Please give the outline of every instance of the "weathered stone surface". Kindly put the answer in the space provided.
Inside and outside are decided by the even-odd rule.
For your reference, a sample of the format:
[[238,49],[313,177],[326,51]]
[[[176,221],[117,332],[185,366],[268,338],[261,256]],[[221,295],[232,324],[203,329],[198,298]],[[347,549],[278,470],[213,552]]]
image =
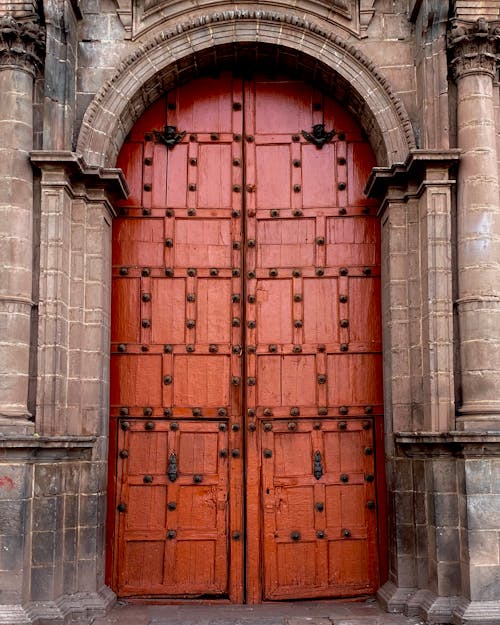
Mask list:
[[[478,441],[445,434],[451,430],[499,430],[500,344],[500,221],[497,150],[500,107],[496,82],[498,2],[458,0],[452,5],[458,21],[450,22],[449,3],[436,1],[308,0],[237,3],[213,0],[156,2],[78,0],[0,2],[0,429],[11,434],[32,431],[27,405],[36,407],[36,431],[49,439],[13,452],[12,440],[0,439],[0,604],[10,604],[10,616],[0,608],[0,623],[87,621],[111,604],[114,595],[103,589],[108,394],[110,236],[118,174],[88,166],[113,166],[122,143],[137,117],[181,76],[196,77],[214,51],[229,64],[237,58],[244,41],[249,60],[258,58],[285,71],[314,78],[318,87],[332,92],[358,116],[376,152],[379,167],[369,189],[381,198],[385,427],[388,490],[389,582],[379,593],[384,605],[438,623],[498,623],[500,462],[497,442],[485,435]],[[80,439],[66,447],[57,436],[94,435],[92,458]],[[430,432],[426,443],[393,436],[396,432]],[[34,155],[35,185],[29,154],[35,144],[45,151]],[[357,617],[338,613],[336,622],[356,622]],[[27,613],[20,605],[39,600]],[[454,69],[458,89],[448,81]],[[289,614],[288,625],[302,617]],[[462,415],[455,422],[457,401]],[[43,19],[32,18],[43,9]]]

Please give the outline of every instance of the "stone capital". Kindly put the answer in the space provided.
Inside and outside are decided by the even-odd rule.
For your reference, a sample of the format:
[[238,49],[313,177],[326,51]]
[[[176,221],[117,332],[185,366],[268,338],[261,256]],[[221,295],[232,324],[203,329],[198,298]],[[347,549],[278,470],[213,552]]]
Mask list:
[[499,59],[500,21],[489,21],[481,18],[474,22],[456,19],[451,21],[451,28],[448,34],[448,47],[452,56],[450,64],[456,81],[469,74],[483,73],[494,77]]
[[36,16],[28,20],[17,20],[10,14],[7,13],[0,17],[0,70],[7,67],[20,69],[34,75],[36,68],[43,63],[43,52],[45,45],[45,29],[40,25]]

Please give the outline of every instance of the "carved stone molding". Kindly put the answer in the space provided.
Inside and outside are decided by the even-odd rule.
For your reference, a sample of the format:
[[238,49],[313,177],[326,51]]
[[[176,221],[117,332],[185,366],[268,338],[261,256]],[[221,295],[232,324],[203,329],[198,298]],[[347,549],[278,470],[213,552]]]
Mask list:
[[[183,75],[185,80],[191,67],[195,76],[196,63],[190,59],[201,59],[216,46],[237,47],[240,42],[247,44],[253,39],[256,46],[265,43],[290,49],[323,63],[325,77],[339,75],[337,80],[349,93],[349,101],[356,104],[356,115],[365,114],[367,127],[381,164],[404,162],[410,150],[416,147],[412,125],[402,102],[392,89],[389,80],[381,74],[375,64],[354,45],[319,23],[276,11],[252,9],[227,10],[194,17],[188,21],[177,23],[139,45],[131,55],[121,63],[115,75],[104,84],[87,109],[82,125],[77,145],[77,152],[85,157],[87,162],[103,166],[114,163],[122,141],[139,115],[165,90],[173,87],[176,78],[171,69],[179,59],[183,60]],[[140,81],[130,81],[130,75],[141,77]]]
[[271,11],[276,10],[286,12],[292,18],[306,15],[310,18],[324,20],[338,28],[338,32],[347,36],[364,37],[367,28],[373,16],[375,0],[296,0],[292,3],[287,0],[267,0],[255,3],[245,0],[241,3],[233,3],[228,0],[196,0],[196,13],[193,12],[194,7],[183,0],[114,0],[117,12],[127,33],[131,33],[132,39],[142,38],[146,33],[156,32],[166,26],[168,22],[186,19],[196,19],[203,12],[216,11],[251,10],[261,5],[266,5],[261,9]]
[[35,18],[29,21],[17,21],[11,14],[4,14],[0,19],[0,69],[3,67],[14,67],[28,72],[34,74],[37,67],[43,64],[43,53],[45,45],[45,30]]
[[487,22],[483,17],[474,22],[459,20],[453,20],[448,37],[448,46],[452,54],[451,66],[456,80],[468,74],[475,73],[486,73],[494,77],[499,59],[500,21]]

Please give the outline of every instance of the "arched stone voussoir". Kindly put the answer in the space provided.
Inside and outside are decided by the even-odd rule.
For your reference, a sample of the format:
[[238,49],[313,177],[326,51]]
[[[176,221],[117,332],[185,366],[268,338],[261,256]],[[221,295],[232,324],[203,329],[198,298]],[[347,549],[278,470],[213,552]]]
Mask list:
[[255,10],[232,10],[197,17],[163,32],[142,45],[122,63],[115,75],[105,83],[87,109],[79,135],[77,151],[90,166],[113,167],[121,146],[127,134],[142,113],[166,90],[214,69],[226,69],[250,60],[253,52],[256,61],[269,60],[267,66],[292,71],[333,95],[356,116],[365,129],[375,151],[378,166],[389,166],[404,162],[415,143],[412,126],[402,103],[392,91],[388,82],[371,62],[356,47],[312,22],[279,12]]

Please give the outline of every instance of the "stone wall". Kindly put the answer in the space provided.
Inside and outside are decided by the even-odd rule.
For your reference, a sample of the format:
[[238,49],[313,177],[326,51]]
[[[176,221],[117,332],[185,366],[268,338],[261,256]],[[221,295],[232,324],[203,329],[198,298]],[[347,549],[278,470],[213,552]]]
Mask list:
[[[495,245],[472,266],[460,256],[460,247],[478,232],[477,224],[464,229],[470,207],[462,191],[478,182],[463,153],[491,153],[487,163],[492,202],[477,203],[492,225],[479,236],[492,241],[497,232],[500,111],[497,76],[499,1],[392,0],[233,2],[222,0],[139,2],[127,0],[52,0],[17,2],[0,1],[0,176],[0,277],[0,329],[0,374],[0,623],[17,624],[86,621],[109,606],[115,597],[104,585],[106,490],[107,473],[110,240],[114,199],[126,193],[126,183],[114,166],[121,144],[136,119],[165,90],[198,74],[257,60],[313,79],[358,116],[379,160],[366,189],[381,200],[386,478],[388,489],[389,579],[378,594],[386,608],[420,616],[429,622],[480,625],[500,622],[500,477],[500,417],[494,401],[500,369],[490,348],[500,344],[497,324],[489,322],[498,311],[498,292],[487,293],[489,311],[480,323],[468,323],[484,305],[470,268],[500,265]],[[469,78],[467,46],[482,43],[489,65],[471,67],[480,77]],[[488,111],[488,146],[475,124],[475,105],[465,110],[462,103],[471,98]],[[486,416],[473,384],[463,388],[463,380],[491,375],[483,396],[490,400]],[[466,355],[474,340],[487,344],[480,364]]]

